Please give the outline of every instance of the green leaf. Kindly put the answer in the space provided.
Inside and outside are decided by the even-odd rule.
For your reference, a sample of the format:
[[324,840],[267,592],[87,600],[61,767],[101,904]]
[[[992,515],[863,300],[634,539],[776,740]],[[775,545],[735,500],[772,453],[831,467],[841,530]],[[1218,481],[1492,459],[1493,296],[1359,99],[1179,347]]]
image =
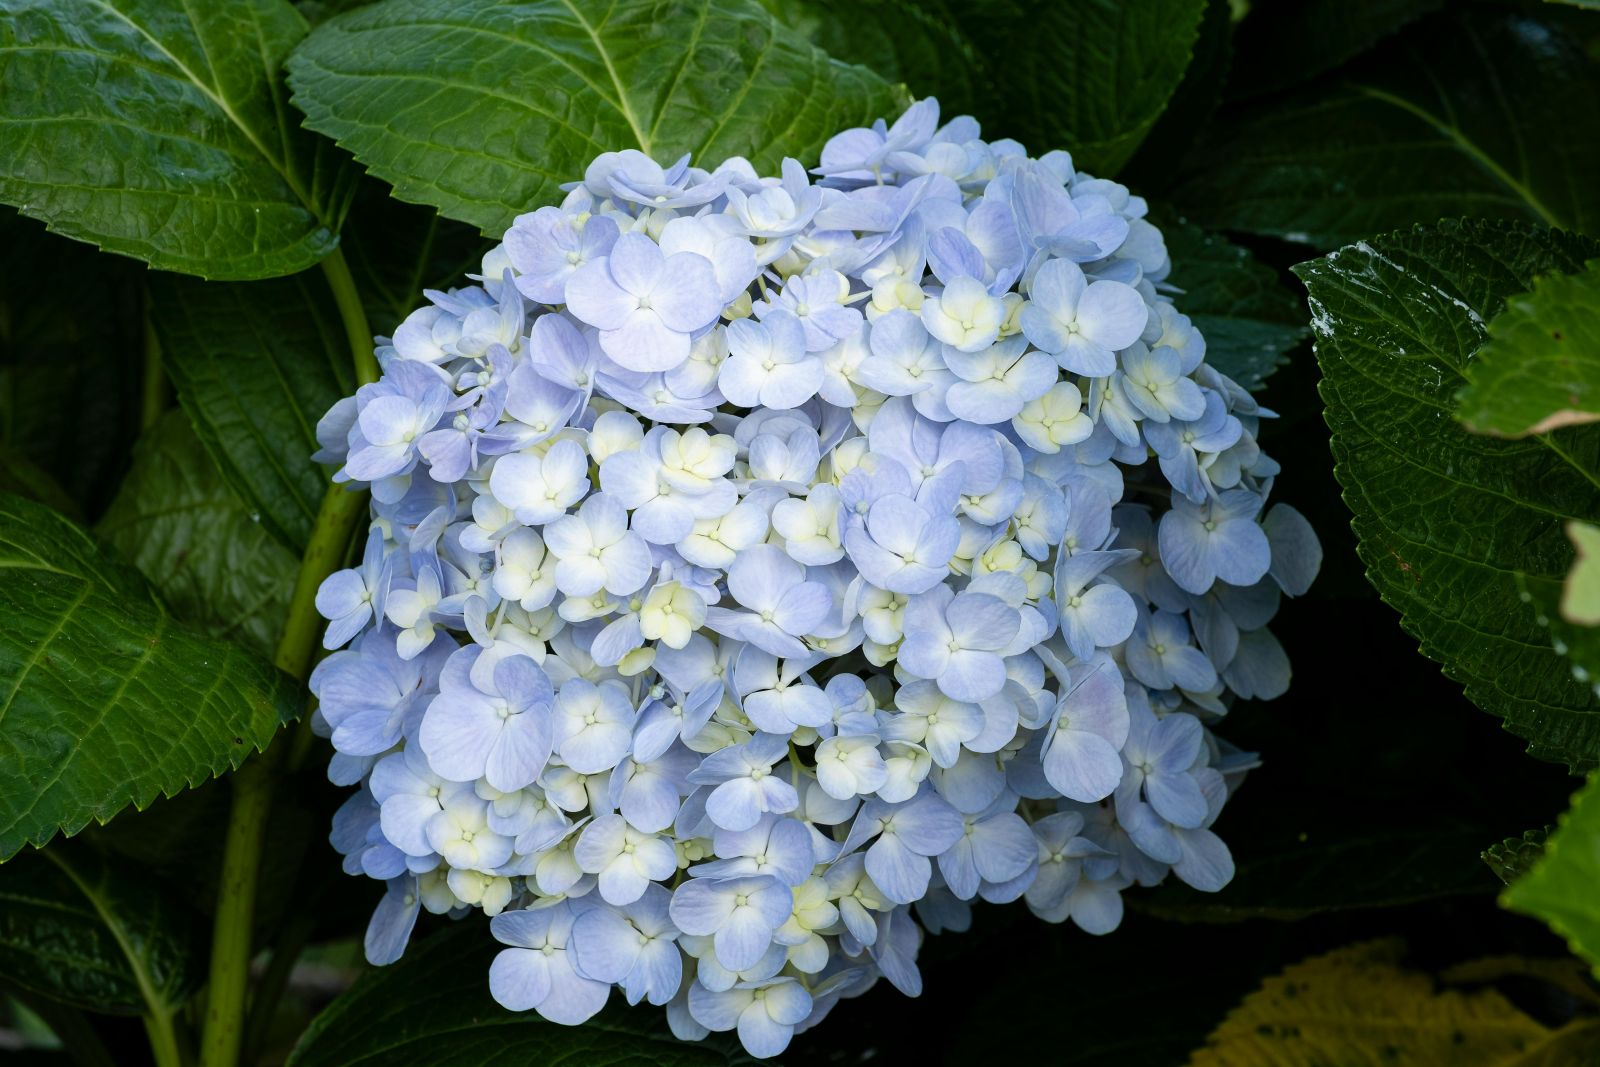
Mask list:
[[1177,191],[1178,202],[1193,221],[1207,228],[1266,234],[1327,248],[1377,232],[1456,215],[1518,219],[1583,231],[1600,230],[1600,186],[1589,178],[1600,171],[1600,72],[1577,43],[1544,21],[1524,15],[1478,13],[1446,14],[1423,21],[1361,63],[1299,94],[1249,110],[1211,134],[1189,162],[1196,176]]
[[165,0],[0,0],[0,138],[8,147],[0,158],[0,198],[62,233],[166,269],[216,278],[257,278],[301,271],[332,251],[350,187],[350,172],[329,148],[303,133],[287,110],[277,71],[308,25],[286,0],[211,0],[199,5]]
[[328,483],[328,472],[310,460],[317,447],[315,423],[354,386],[348,343],[334,302],[320,273],[267,281],[229,284],[209,283],[173,276],[151,278],[151,315],[162,345],[164,362],[199,437],[228,484],[267,531],[297,555],[304,547]]
[[369,180],[362,185],[342,239],[346,255],[372,329],[389,336],[410,312],[423,305],[424,288],[448,289],[466,284],[465,274],[481,272],[483,255],[494,246],[473,228],[441,217],[435,210],[397,200],[383,184]]
[[1168,281],[1182,291],[1176,298],[1176,307],[1190,318],[1206,339],[1206,361],[1250,390],[1258,389],[1267,376],[1286,362],[1286,354],[1308,335],[1303,306],[1295,294],[1279,282],[1278,275],[1243,248],[1181,220],[1160,223],[1173,267]]
[[248,513],[220,476],[182,411],[172,410],[147,432],[135,450],[132,468],[96,532],[148,578],[177,617],[215,637],[236,640],[267,658],[273,656],[299,567],[299,558],[280,544]]
[[837,63],[769,15],[753,0],[623,0],[603,6],[583,0],[545,0],[514,4],[480,0],[388,0],[332,18],[312,32],[289,59],[290,84],[311,128],[333,137],[406,200],[430,205],[497,235],[520,213],[558,198],[560,183],[581,178],[587,164],[602,151],[636,148],[667,162],[687,152],[710,166],[731,155],[745,155],[761,171],[775,170],[785,155],[812,161],[833,132],[898,113],[903,103],[888,83],[866,69]]
[[1460,392],[1458,416],[1472,431],[1510,437],[1547,432],[1561,427],[1600,420],[1600,261],[1591,261],[1583,272],[1571,275],[1556,274],[1536,279],[1530,292],[1510,298],[1504,310],[1488,323],[1488,339],[1468,367],[1468,385]]
[[50,474],[12,446],[0,442],[0,491],[22,496],[51,508],[76,521],[82,520],[81,513],[76,503]]
[[1469,434],[1450,415],[1469,360],[1484,339],[1483,324],[1542,272],[1573,269],[1596,250],[1586,239],[1523,224],[1448,221],[1370,240],[1293,268],[1308,288],[1337,477],[1353,515],[1359,554],[1382,598],[1402,613],[1402,625],[1481,708],[1497,716],[1540,757],[1588,769],[1600,758],[1600,705],[1592,691],[1574,681],[1521,602],[1516,572],[1552,581],[1564,574],[1572,554],[1561,529],[1564,518],[1600,513],[1600,425],[1519,441],[1502,441]]
[[[141,294],[146,271],[130,260],[99,253],[89,246],[48,233],[42,224],[0,205],[0,337],[0,446],[54,478],[74,503],[73,510],[50,504],[65,512],[94,515],[113,492],[138,433],[142,335]],[[62,418],[63,397],[72,397],[73,418]],[[37,491],[9,484],[5,488],[38,499]],[[92,285],[72,284],[68,279],[92,280]],[[22,477],[12,468],[6,480]]]
[[1528,871],[1544,853],[1549,827],[1525,831],[1520,838],[1508,838],[1484,850],[1479,856],[1503,883],[1510,884]]
[[980,119],[988,136],[1020,138],[1036,155],[1060,147],[1071,151],[1076,167],[1105,177],[1116,174],[1150,132],[1184,77],[1207,0],[1146,0],[1137,4],[1112,0],[1084,0],[1070,4],[1038,0],[992,0],[979,4],[940,0],[922,4],[912,0],[810,0],[800,5],[773,0],[770,4],[832,54],[904,81],[915,96],[937,95],[946,118],[968,112]]
[[[1600,697],[1600,627],[1592,624],[1576,624],[1563,617],[1562,607],[1564,583],[1518,574],[1517,578],[1524,600],[1530,604],[1534,622],[1546,631],[1545,638],[1555,653],[1566,660],[1566,669],[1578,684],[1588,686]],[[1572,522],[1567,524],[1569,529],[1584,527],[1588,524]]]
[[1118,176],[1121,181],[1146,193],[1168,189],[1181,174],[1183,161],[1218,106],[1233,60],[1233,21],[1229,0],[1207,0],[1189,65],[1160,115]]
[[1237,61],[1227,94],[1233,98],[1278,92],[1334,69],[1415,20],[1443,6],[1443,0],[1364,0],[1359,4],[1340,0],[1279,0],[1275,2],[1254,4],[1237,29],[1236,42]]
[[483,923],[464,923],[411,946],[399,963],[369,972],[321,1013],[302,1036],[288,1060],[289,1067],[353,1067],[393,1063],[420,1063],[435,1067],[472,1067],[493,1061],[511,1063],[638,1064],[650,1067],[723,1067],[754,1062],[719,1034],[704,1042],[681,1042],[670,1034],[661,1011],[617,1004],[583,1026],[567,1027],[547,1022],[532,1012],[513,1013],[498,1005],[488,993],[488,969],[499,948]]
[[915,97],[937,95],[945,117],[977,112],[992,100],[988,68],[969,35],[966,16],[973,6],[942,0],[779,0],[762,0],[763,5],[781,22],[804,34],[827,54],[846,61],[865,65],[890,81],[904,83]]
[[[1488,891],[1493,886],[1472,858],[1482,834],[1469,824],[1438,826],[1374,826],[1352,835],[1332,826],[1314,833],[1286,834],[1277,826],[1269,839],[1247,833],[1234,879],[1222,893],[1204,893],[1173,883],[1129,901],[1132,908],[1164,918],[1185,921],[1226,923],[1252,919],[1297,920],[1319,914],[1365,908],[1401,906],[1434,899]],[[1251,795],[1259,803],[1264,795]]]
[[1545,844],[1544,855],[1527,874],[1516,880],[1502,893],[1501,902],[1513,910],[1539,918],[1567,940],[1571,949],[1589,962],[1600,976],[1600,896],[1595,887],[1600,884],[1600,793],[1600,775],[1591,775],[1587,784],[1573,798],[1570,809],[1560,817],[1557,828]]
[[92,849],[59,845],[45,852],[21,857],[0,866],[0,974],[25,990],[99,1013],[138,1014],[155,1007],[176,1007],[197,987],[203,974],[194,914],[145,871],[109,860]]
[[1042,0],[995,0],[989,3],[964,6],[964,26],[978,53],[987,61],[992,83],[986,102],[988,134],[1020,138],[1036,155],[1058,147],[1071,150],[1076,167],[1099,175],[1114,176],[1148,134],[1186,74],[1206,0],[1146,0],[1137,4],[1113,0],[1084,0],[1071,4]]
[[1389,1064],[1395,1067],[1428,1067],[1447,1063],[1455,1067],[1504,1067],[1588,1063],[1600,1048],[1600,1027],[1585,1017],[1554,1030],[1526,1013],[1495,989],[1439,990],[1432,975],[1401,968],[1405,945],[1396,939],[1349,945],[1290,966],[1240,1003],[1190,1058],[1190,1067],[1277,1067],[1281,1065]]
[[8,572],[0,589],[0,789],[0,861],[29,844],[42,845],[59,832],[71,836],[92,820],[104,822],[130,803],[142,809],[161,793],[169,795],[238,765],[303,709],[304,698],[295,680],[230,643],[209,638],[176,622],[134,569],[111,562],[86,533],[47,508],[16,496],[0,496],[0,568]]

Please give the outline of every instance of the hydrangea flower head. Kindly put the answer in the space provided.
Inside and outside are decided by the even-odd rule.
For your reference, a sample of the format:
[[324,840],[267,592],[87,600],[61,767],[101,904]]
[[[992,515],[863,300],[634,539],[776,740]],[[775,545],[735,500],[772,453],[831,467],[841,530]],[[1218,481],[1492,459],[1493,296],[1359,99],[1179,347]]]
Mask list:
[[614,992],[665,1007],[679,1037],[734,1030],[752,1055],[769,1056],[879,978],[915,996],[918,947],[930,931],[964,928],[972,903],[1021,901],[1042,919],[1105,935],[1120,923],[1123,892],[1173,877],[1210,893],[1230,880],[1233,860],[1212,826],[1253,760],[1214,736],[1234,699],[1277,696],[1288,686],[1288,661],[1266,628],[1283,596],[1305,592],[1321,556],[1305,519],[1281,503],[1262,516],[1278,469],[1254,440],[1264,410],[1213,366],[1166,278],[1171,264],[1138,196],[1074,169],[1064,152],[1037,159],[922,100],[896,120],[836,135],[812,172],[793,159],[765,178],[743,160],[658,162],[634,150],[599,155],[561,203],[519,216],[484,263],[483,283],[435,293],[378,347],[384,378],[340,402],[318,431],[339,480],[371,485],[373,522],[360,565],[329,577],[317,599],[333,652],[312,677],[336,782],[359,786],[334,826],[347,869],[387,882],[365,942],[375,964],[400,957],[421,908],[463,919],[481,910],[504,947],[486,979],[500,1004],[572,1025],[593,1017]]

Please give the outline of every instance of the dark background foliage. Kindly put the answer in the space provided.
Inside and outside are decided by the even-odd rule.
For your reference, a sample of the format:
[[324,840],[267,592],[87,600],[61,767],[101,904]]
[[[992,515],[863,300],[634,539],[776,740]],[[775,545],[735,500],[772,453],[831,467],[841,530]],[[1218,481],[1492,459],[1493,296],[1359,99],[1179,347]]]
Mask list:
[[[1065,143],[1083,168],[1118,176],[1151,202],[1175,249],[1197,224],[1246,250],[1220,276],[1257,291],[1210,293],[1208,336],[1262,341],[1263,402],[1279,414],[1260,439],[1285,470],[1273,492],[1308,515],[1327,551],[1321,578],[1305,597],[1286,602],[1274,628],[1294,661],[1294,687],[1280,701],[1236,705],[1222,732],[1263,757],[1216,826],[1238,860],[1236,881],[1217,896],[1173,886],[1132,894],[1123,928],[1105,939],[1035,921],[1022,907],[976,907],[971,932],[929,937],[921,955],[926,992],[912,1001],[881,985],[793,1043],[787,1063],[970,1063],[993,1057],[1058,1064],[1178,1064],[1261,979],[1311,955],[1357,941],[1400,935],[1420,971],[1487,956],[1558,957],[1566,948],[1540,922],[1504,911],[1484,848],[1554,822],[1579,783],[1562,765],[1539,761],[1425,658],[1367,578],[1335,476],[1302,289],[1288,268],[1347,241],[1463,214],[1600,231],[1600,15],[1554,4],[1419,0],[1258,0],[1239,11],[1223,0],[992,0],[810,0],[768,6],[800,38],[983,120],[987,136],[1017,136],[1037,152]],[[47,232],[41,223],[0,207],[0,489],[36,499],[92,529],[146,576],[187,624],[269,654],[320,487],[308,463],[266,480],[274,451],[310,448],[296,415],[349,390],[339,323],[319,276],[215,283],[164,273]],[[201,985],[228,802],[226,782],[211,781],[58,843],[60,864],[30,849],[0,865],[0,981],[13,1035],[29,1033],[35,1011],[64,1047],[3,1053],[9,1062],[144,1062],[136,979],[155,977],[177,1002]],[[248,1019],[247,1041],[263,1063],[281,1062],[315,1014],[360,971],[359,935],[382,887],[343,875],[324,833],[344,793],[324,780],[320,747],[279,791],[267,832],[256,928],[259,1002],[277,1005]],[[376,177],[332,195],[331,221],[350,205],[342,240],[374,331],[388,331],[427,285],[460,275],[484,247],[473,225],[503,224],[508,205],[476,202],[455,186],[434,196],[314,99],[318,78],[336,79],[339,50],[308,48],[294,86],[314,128],[333,136],[409,199],[444,205],[457,222],[391,198]],[[363,1006],[429,994],[432,1013],[501,1021],[481,986],[487,936],[424,917],[417,959],[360,986],[319,1029],[361,1025]],[[274,383],[236,377],[229,351],[207,342],[244,324],[275,340],[256,353],[308,394],[287,405],[251,394]],[[518,1062],[601,1059],[618,1051],[535,1023],[509,1047]],[[1528,979],[1501,989],[1534,1019],[1558,1025],[1580,1009],[1572,997]],[[183,402],[143,381],[140,355],[155,340]],[[309,0],[297,6],[314,25],[363,3]],[[41,955],[92,980],[66,988],[36,967]],[[118,909],[129,958],[107,936],[101,907]],[[1421,582],[1399,554],[1375,563]],[[137,449],[142,420],[169,407]],[[302,1062],[342,1062],[323,1045]]]

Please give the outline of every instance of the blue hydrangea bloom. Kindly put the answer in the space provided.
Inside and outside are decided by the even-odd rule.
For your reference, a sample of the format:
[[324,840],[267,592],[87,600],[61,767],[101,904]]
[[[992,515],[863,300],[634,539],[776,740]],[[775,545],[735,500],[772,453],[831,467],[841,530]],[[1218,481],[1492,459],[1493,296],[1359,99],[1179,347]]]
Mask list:
[[732,1030],[752,1055],[769,1057],[877,979],[909,996],[922,990],[916,957],[925,935],[967,929],[974,903],[1023,902],[1037,917],[1105,935],[1121,922],[1124,892],[1172,877],[1206,893],[1224,889],[1234,868],[1217,820],[1253,759],[1214,736],[1235,700],[1279,697],[1291,683],[1288,658],[1268,627],[1284,596],[1301,595],[1316,577],[1322,550],[1303,515],[1269,499],[1279,469],[1256,440],[1266,409],[1209,364],[1143,200],[1052,152],[1038,158],[923,99],[896,118],[832,137],[813,171],[792,158],[767,177],[742,159],[657,161],[636,150],[601,153],[557,204],[519,215],[470,283],[428,299],[375,345],[384,376],[337,403],[317,425],[318,458],[372,493],[372,522],[359,565],[330,576],[317,595],[330,653],[313,674],[317,727],[334,742],[330,779],[355,789],[330,834],[349,871],[384,883],[364,944],[375,965],[400,958],[420,913],[486,917],[503,947],[487,978],[498,1003],[568,1025],[591,1019],[617,987],[631,1005],[664,1006],[672,1032],[687,1040]]

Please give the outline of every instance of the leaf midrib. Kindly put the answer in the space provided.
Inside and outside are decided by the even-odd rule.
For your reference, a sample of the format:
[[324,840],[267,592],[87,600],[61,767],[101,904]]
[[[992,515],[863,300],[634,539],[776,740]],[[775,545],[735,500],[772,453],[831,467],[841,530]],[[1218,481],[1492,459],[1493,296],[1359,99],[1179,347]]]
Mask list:
[[[651,140],[641,127],[633,112],[626,93],[626,88],[613,63],[609,52],[601,40],[596,30],[584,17],[572,0],[560,0],[591,40],[617,93],[616,107],[629,126],[641,150],[647,155],[651,154]],[[607,18],[612,9],[608,7]]]
[[1452,144],[1514,193],[1548,225],[1554,228],[1573,228],[1542,202],[1525,183],[1516,178],[1482,148],[1473,141],[1455,124],[1435,115],[1419,105],[1398,95],[1372,85],[1352,84],[1351,89],[1373,100],[1390,105],[1431,126]]
[[116,914],[61,855],[59,849],[42,849],[42,854],[52,861],[74,884],[94,908],[103,923],[108,929],[127,960],[141,996],[152,1016],[169,1016],[174,1008],[160,994],[141,956],[135,949],[124,925]]
[[[280,160],[270,152],[251,127],[242,120],[225,97],[206,83],[141,24],[106,0],[84,0],[126,24],[152,45],[163,56],[226,117],[276,173],[283,179],[286,185],[307,210],[324,225],[329,225],[321,206],[307,193],[285,158]],[[186,18],[198,37],[198,31],[186,0],[183,5]],[[258,43],[260,22],[256,23]],[[205,53],[204,43],[200,41],[201,52]],[[274,75],[269,71],[269,79]]]

